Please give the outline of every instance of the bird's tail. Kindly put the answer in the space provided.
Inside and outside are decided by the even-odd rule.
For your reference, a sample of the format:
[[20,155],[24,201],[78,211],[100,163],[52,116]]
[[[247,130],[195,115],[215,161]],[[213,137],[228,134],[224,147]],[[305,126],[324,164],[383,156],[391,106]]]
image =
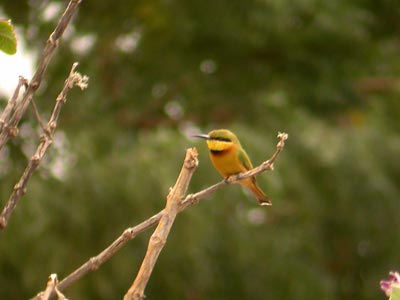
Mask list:
[[267,197],[264,193],[258,186],[259,185],[255,184],[250,188],[252,192],[258,201],[261,206],[268,206],[272,205],[272,203]]
[[268,206],[272,205],[272,203],[267,197],[265,194],[257,184],[255,180],[252,180],[250,184],[248,183],[242,184],[244,185],[251,191],[261,206]]

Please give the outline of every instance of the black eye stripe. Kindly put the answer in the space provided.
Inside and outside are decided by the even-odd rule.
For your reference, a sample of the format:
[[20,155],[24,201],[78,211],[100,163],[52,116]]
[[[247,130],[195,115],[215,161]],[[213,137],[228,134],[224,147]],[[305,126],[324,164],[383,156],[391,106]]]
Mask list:
[[211,139],[225,142],[230,142],[232,141],[228,138],[218,137],[216,137]]

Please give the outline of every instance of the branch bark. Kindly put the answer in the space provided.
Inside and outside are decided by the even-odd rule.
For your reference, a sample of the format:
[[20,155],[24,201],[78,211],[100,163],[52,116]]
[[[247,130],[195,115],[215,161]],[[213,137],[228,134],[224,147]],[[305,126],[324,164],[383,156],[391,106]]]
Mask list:
[[[26,88],[28,85],[28,80],[21,76],[20,75],[19,80],[17,86],[12,96],[9,100],[0,118],[0,132],[2,131],[4,127],[8,124],[11,114],[14,109],[16,105],[20,90],[20,88],[24,85]],[[11,135],[13,135],[12,132]]]
[[58,46],[60,39],[75,13],[76,13],[78,7],[82,0],[71,0],[58,23],[55,29],[48,39],[39,62],[37,69],[24,94],[20,102],[15,106],[15,110],[7,123],[0,124],[0,151],[10,138],[16,136],[18,133],[17,127],[21,119],[32,99],[34,94],[39,87],[41,83],[46,70],[53,55]]
[[[90,272],[96,270],[109,259],[121,248],[129,241],[131,240],[141,233],[158,223],[165,214],[165,209],[164,209],[136,226],[127,229],[109,246],[99,254],[96,256],[91,258],[80,267],[70,274],[57,285],[57,290],[62,291]],[[190,206],[198,203],[203,199],[210,195],[214,192],[227,184],[232,183],[245,178],[253,176],[268,170],[273,170],[273,166],[276,160],[283,149],[288,136],[286,133],[278,133],[278,137],[279,141],[275,152],[270,159],[264,162],[258,166],[247,172],[234,175],[225,180],[222,181],[194,194],[189,194],[179,203],[178,212],[181,212]],[[53,300],[56,294],[53,289],[52,297],[48,298]]]
[[57,287],[58,281],[57,275],[55,274],[51,274],[48,279],[47,285],[45,290],[37,295],[36,297],[32,298],[32,300],[49,300],[52,295],[53,292],[57,295],[58,299],[59,300],[67,300],[63,294],[59,291]]
[[0,230],[5,228],[12,213],[20,199],[26,192],[26,187],[28,182],[32,175],[39,165],[43,158],[47,150],[52,144],[53,137],[62,106],[64,105],[67,99],[67,93],[76,85],[80,86],[82,90],[87,87],[87,82],[88,78],[85,76],[83,77],[78,73],[74,71],[78,64],[74,62],[69,75],[65,82],[62,90],[58,96],[50,119],[44,129],[44,131],[40,137],[40,142],[34,154],[31,158],[21,177],[15,186],[0,216]]
[[174,186],[171,190],[167,198],[167,203],[160,221],[156,229],[150,239],[146,254],[136,278],[124,298],[124,300],[140,300],[144,298],[144,291],[152,272],[156,262],[167,240],[169,233],[177,214],[179,213],[179,206],[186,193],[192,176],[198,165],[197,150],[194,148],[189,148],[186,152],[185,160],[178,178]]

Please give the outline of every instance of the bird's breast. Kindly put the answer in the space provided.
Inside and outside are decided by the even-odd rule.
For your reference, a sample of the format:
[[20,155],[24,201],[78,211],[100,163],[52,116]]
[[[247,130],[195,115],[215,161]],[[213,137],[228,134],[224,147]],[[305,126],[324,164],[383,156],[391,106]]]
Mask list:
[[235,147],[234,147],[220,151],[210,151],[210,158],[214,166],[219,172],[223,177],[227,177],[231,175],[246,171],[245,167],[242,164],[239,160],[237,150]]

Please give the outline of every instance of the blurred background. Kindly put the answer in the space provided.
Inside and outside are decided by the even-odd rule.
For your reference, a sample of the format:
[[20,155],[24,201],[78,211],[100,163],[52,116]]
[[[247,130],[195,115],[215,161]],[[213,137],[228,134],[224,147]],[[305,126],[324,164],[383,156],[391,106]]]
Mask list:
[[[62,111],[53,146],[29,183],[28,191],[15,211],[6,230],[0,233],[0,299],[28,299],[44,288],[49,274],[56,273],[62,279],[109,244],[126,228],[141,222],[163,208],[168,189],[176,180],[187,147],[198,147],[200,163],[188,191],[194,193],[222,179],[210,163],[204,141],[188,138],[195,131],[206,133],[213,128],[229,128],[238,135],[255,165],[269,158],[275,150],[277,131],[289,132],[288,143],[275,165],[275,171],[258,175],[259,183],[273,202],[273,207],[262,208],[237,185],[227,186],[178,216],[146,290],[149,299],[326,299],[385,299],[378,282],[391,270],[399,269],[400,121],[400,4],[395,0],[335,1],[301,0],[166,0],[126,1],[84,0],[72,24],[64,35],[35,99],[44,119],[48,118],[73,62],[79,61],[78,71],[90,77],[89,88],[83,92],[74,88]],[[135,277],[147,246],[151,230],[135,238],[98,270],[86,276],[65,291],[69,299],[121,299]],[[1,17],[11,18],[18,31],[18,38],[34,65],[68,1],[13,0],[0,3]],[[0,152],[0,202],[2,208],[36,147],[39,129],[33,112],[30,108],[21,123],[20,136]],[[0,94],[0,108],[4,108],[10,94]],[[13,90],[19,79],[15,76],[9,89]],[[0,66],[0,73],[9,74]]]

